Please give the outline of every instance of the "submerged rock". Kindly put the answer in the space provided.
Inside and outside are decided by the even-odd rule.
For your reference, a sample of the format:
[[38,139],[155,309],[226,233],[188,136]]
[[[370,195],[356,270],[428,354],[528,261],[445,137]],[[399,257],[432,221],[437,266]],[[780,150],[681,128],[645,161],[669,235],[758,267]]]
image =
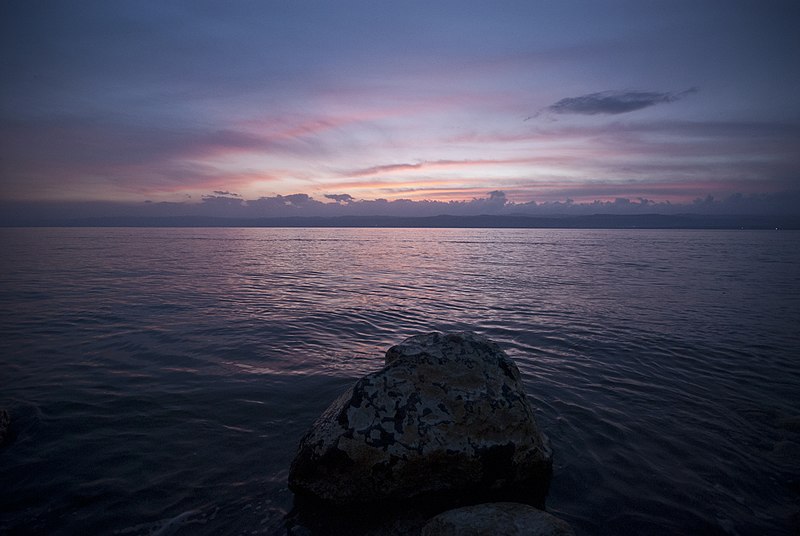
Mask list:
[[776,425],[780,428],[787,431],[793,432],[800,433],[800,415],[791,416],[780,418],[775,421]]
[[0,409],[0,446],[5,445],[7,441],[10,441],[10,428],[11,420],[9,412],[5,409]]
[[331,404],[303,438],[290,470],[289,486],[298,496],[340,505],[349,505],[426,498],[453,504],[475,503],[477,498],[485,500],[513,500],[543,505],[552,469],[552,457],[548,442],[538,429],[532,408],[524,392],[517,366],[494,342],[471,332],[445,334],[433,333],[412,337],[387,351],[384,368],[363,378]]
[[574,536],[574,531],[567,523],[548,513],[525,504],[502,502],[482,504],[447,511],[432,518],[422,529],[421,536],[485,536],[492,535],[515,536]]

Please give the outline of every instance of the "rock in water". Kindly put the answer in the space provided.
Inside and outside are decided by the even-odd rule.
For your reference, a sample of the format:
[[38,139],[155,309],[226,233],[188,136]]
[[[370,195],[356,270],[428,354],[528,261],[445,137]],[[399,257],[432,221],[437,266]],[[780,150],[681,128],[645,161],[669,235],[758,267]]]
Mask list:
[[502,502],[475,505],[447,511],[431,519],[422,529],[421,536],[474,536],[493,535],[516,536],[574,536],[574,532],[568,524],[552,515],[527,505],[516,503]]
[[11,421],[9,412],[4,409],[0,409],[0,446],[3,446],[6,442],[10,440],[10,425]]
[[433,498],[456,504],[487,499],[543,503],[552,470],[552,454],[546,439],[537,428],[533,410],[524,392],[517,366],[493,341],[469,332],[443,334],[438,332],[412,337],[387,351],[384,368],[363,378],[331,404],[303,438],[290,470],[288,487],[298,495],[341,505]]

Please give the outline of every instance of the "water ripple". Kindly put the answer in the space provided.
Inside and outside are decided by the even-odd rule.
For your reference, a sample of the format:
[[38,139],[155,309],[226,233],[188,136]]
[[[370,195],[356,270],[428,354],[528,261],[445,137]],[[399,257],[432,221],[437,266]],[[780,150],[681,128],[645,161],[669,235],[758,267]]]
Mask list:
[[0,229],[5,255],[0,276],[0,405],[12,410],[14,442],[0,453],[1,504],[0,532],[150,534],[277,533],[291,502],[285,475],[297,441],[316,416],[357,377],[382,367],[384,350],[404,338],[423,331],[472,329],[496,339],[518,363],[538,418],[556,448],[555,475],[547,506],[585,534],[785,534],[796,510],[800,464],[800,371],[796,366],[800,337],[800,234],[755,232],[401,229]]

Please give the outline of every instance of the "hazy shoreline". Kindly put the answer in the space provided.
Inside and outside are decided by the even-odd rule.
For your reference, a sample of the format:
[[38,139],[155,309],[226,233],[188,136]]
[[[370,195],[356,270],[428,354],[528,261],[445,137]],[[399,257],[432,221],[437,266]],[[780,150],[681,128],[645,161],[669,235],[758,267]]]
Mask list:
[[800,216],[784,215],[710,215],[688,214],[668,215],[660,214],[622,215],[594,214],[596,215],[566,216],[488,215],[466,216],[445,215],[421,217],[367,216],[246,218],[234,218],[199,216],[149,217],[112,216],[106,217],[19,220],[0,222],[1,227],[318,227],[323,228],[340,227],[357,228],[361,227],[406,228],[513,228],[618,229],[765,229],[800,230]]

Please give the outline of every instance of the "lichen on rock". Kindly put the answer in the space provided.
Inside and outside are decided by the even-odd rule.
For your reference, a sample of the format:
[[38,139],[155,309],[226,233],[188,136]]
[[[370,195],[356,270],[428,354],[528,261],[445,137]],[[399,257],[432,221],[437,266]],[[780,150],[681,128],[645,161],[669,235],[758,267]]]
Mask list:
[[298,495],[344,505],[434,497],[455,499],[482,496],[519,500],[533,504],[543,503],[552,469],[552,454],[548,443],[537,427],[532,407],[525,394],[516,364],[491,340],[469,332],[443,334],[437,332],[412,337],[387,351],[384,368],[362,378],[332,403],[303,438],[290,470],[289,486]]

